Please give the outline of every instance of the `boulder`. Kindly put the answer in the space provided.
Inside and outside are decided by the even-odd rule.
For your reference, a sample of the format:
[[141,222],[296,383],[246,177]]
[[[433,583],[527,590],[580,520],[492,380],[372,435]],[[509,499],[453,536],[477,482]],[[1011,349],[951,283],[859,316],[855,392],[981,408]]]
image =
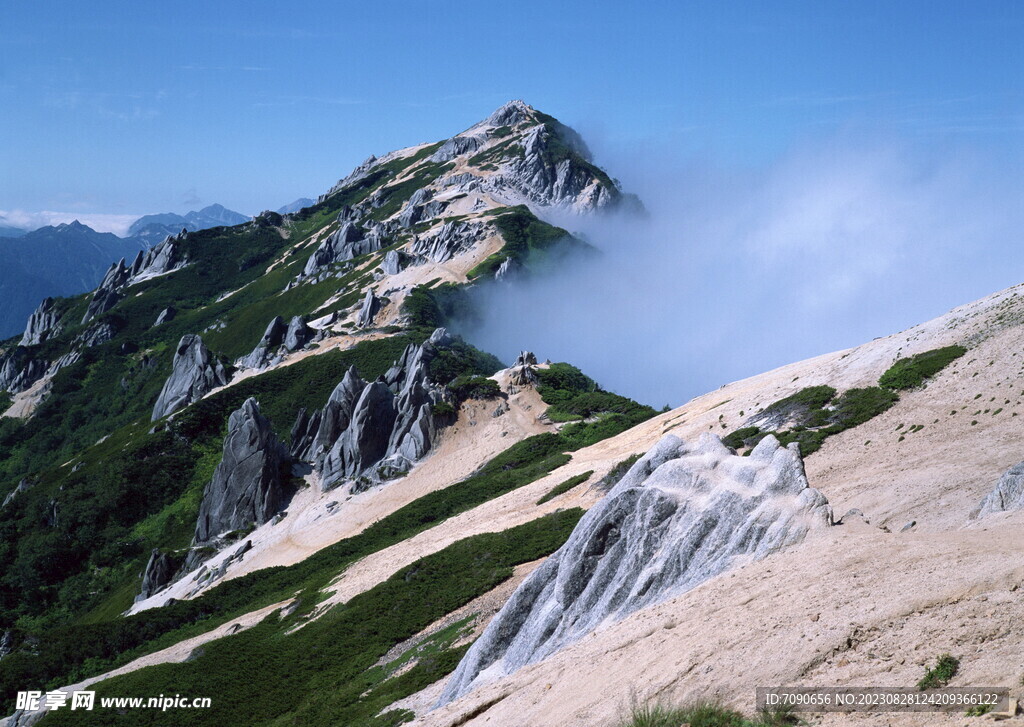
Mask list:
[[436,232],[428,236],[414,238],[410,250],[412,254],[425,257],[434,262],[441,263],[448,260],[462,252],[471,248],[483,235],[484,226],[479,224],[447,222]]
[[306,415],[305,410],[301,410],[292,431],[292,453],[295,458],[321,466],[328,451],[349,426],[356,406],[367,384],[356,372],[354,368],[349,368],[340,383],[336,386],[323,409],[310,415]]
[[145,600],[169,584],[182,565],[183,559],[175,556],[171,553],[164,553],[157,549],[153,549],[142,576],[142,583],[140,593],[135,597],[135,602]]
[[368,289],[365,295],[356,319],[356,326],[360,328],[365,328],[371,326],[377,313],[379,312],[381,305],[381,301],[374,294],[372,289]]
[[256,399],[250,398],[229,417],[228,432],[224,442],[223,457],[204,492],[195,533],[195,543],[209,542],[226,532],[264,523],[286,507],[292,493],[286,475],[288,456],[283,445],[276,438],[267,419],[261,415]]
[[385,256],[382,262],[381,267],[382,272],[386,275],[398,275],[405,265],[404,255],[399,250],[391,250]]
[[303,272],[306,277],[313,276],[334,264],[351,260],[360,255],[376,252],[383,247],[383,238],[378,232],[366,234],[364,230],[352,222],[344,222],[338,230],[321,243],[308,260]]
[[484,145],[485,140],[480,137],[471,135],[463,136],[460,135],[449,139],[430,157],[431,161],[441,163],[450,161],[454,158],[468,154],[474,153]]
[[[395,396],[385,383],[378,380],[366,386],[354,408],[350,424],[341,434],[324,460],[321,475],[322,486],[325,490],[336,486],[346,480],[355,480],[366,470],[381,460],[387,452],[388,444],[397,414],[395,408]],[[353,491],[362,489],[354,486]]]
[[995,487],[984,499],[980,505],[977,515],[981,517],[998,512],[1020,509],[1024,509],[1024,461],[1008,469],[1000,478]]
[[712,434],[706,433],[692,446],[669,434],[639,460],[597,505],[584,515],[565,544],[519,586],[462,660],[441,694],[439,704],[450,702],[478,686],[547,657],[607,623],[615,622],[642,608],[675,597],[738,564],[755,560],[800,541],[811,531],[832,525],[832,510],[823,494],[808,486],[797,444],[784,449],[772,435],[762,440],[748,457],[737,457]]
[[307,325],[306,321],[300,316],[294,316],[289,323],[285,335],[283,345],[288,352],[294,352],[302,349],[313,340],[317,332]]
[[60,315],[55,305],[56,301],[52,297],[47,297],[41,303],[37,309],[30,315],[22,338],[19,345],[24,346],[39,345],[58,333],[60,329],[59,321]]
[[213,389],[227,384],[230,377],[222,364],[214,358],[199,336],[194,334],[187,334],[180,340],[173,359],[172,372],[165,383],[154,407],[151,422],[175,412],[197,400]]
[[161,311],[153,325],[155,327],[171,321],[176,316],[176,309],[169,307]]

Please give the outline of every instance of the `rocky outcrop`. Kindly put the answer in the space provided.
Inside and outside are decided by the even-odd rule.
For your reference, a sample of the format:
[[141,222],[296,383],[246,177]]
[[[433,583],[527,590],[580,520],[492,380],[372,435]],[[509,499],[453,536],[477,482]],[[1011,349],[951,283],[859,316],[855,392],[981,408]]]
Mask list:
[[19,346],[0,358],[0,391],[5,391],[14,394],[27,390],[47,373],[49,366],[47,362],[33,357],[27,349]]
[[142,583],[140,593],[135,597],[135,602],[145,600],[159,591],[171,582],[182,565],[182,559],[171,553],[164,553],[157,549],[153,549],[142,576]]
[[235,362],[239,368],[261,369],[280,363],[286,354],[300,350],[316,337],[316,331],[308,326],[302,316],[294,316],[286,326],[283,317],[277,316],[268,325],[262,338],[252,352]]
[[285,507],[292,494],[285,476],[288,457],[284,447],[276,438],[267,419],[261,415],[256,399],[250,398],[230,416],[223,451],[223,458],[204,492],[195,534],[195,543],[209,542],[226,532],[264,523]]
[[172,372],[166,381],[155,405],[151,419],[155,421],[177,411],[202,397],[214,388],[226,385],[229,380],[229,376],[223,365],[214,358],[198,335],[188,334],[180,340],[173,359]]
[[404,255],[399,250],[391,250],[385,256],[381,265],[381,271],[386,275],[396,275],[402,271],[406,264]]
[[397,362],[381,379],[371,383],[364,382],[351,368],[335,389],[323,410],[314,413],[300,412],[292,430],[291,451],[295,458],[312,464],[325,490],[352,481],[354,492],[406,472],[431,449],[436,438],[437,428],[434,405],[446,400],[447,392],[429,380],[429,365],[439,350],[451,345],[451,339],[444,329],[438,329],[421,345],[409,344]]
[[371,326],[375,318],[381,307],[381,301],[375,295],[372,289],[368,289],[361,304],[356,320],[356,326],[360,328],[365,328]]
[[447,222],[434,233],[428,236],[415,238],[410,249],[411,254],[425,257],[434,262],[441,263],[449,260],[456,255],[471,248],[484,234],[484,226],[479,224]]
[[367,384],[356,373],[354,369],[349,368],[342,380],[334,389],[323,409],[309,416],[303,408],[300,412],[291,434],[291,451],[294,458],[322,466],[322,459],[340,436],[350,425],[355,408]]
[[37,309],[30,315],[22,338],[19,345],[24,346],[38,345],[60,332],[60,314],[56,307],[56,302],[52,297],[47,297],[41,303]]
[[538,378],[534,368],[537,366],[537,358],[532,352],[526,351],[522,351],[510,369],[508,380],[510,385],[517,389],[538,384]]
[[994,489],[985,498],[980,505],[977,516],[982,517],[993,513],[1019,509],[1024,509],[1024,461],[1012,467],[1001,476]]
[[522,100],[517,99],[508,102],[496,110],[485,120],[485,124],[496,127],[510,126],[514,126],[526,121],[532,121],[533,109]]
[[110,310],[121,298],[121,290],[128,282],[131,277],[131,270],[125,265],[125,261],[123,258],[109,268],[98,288],[94,292],[81,322],[82,326],[97,316]]
[[169,307],[162,310],[153,324],[156,327],[173,320],[176,314],[176,309]]
[[383,236],[376,230],[365,231],[353,222],[344,222],[338,230],[321,243],[308,260],[303,272],[304,277],[315,276],[335,264],[351,260],[358,256],[378,251],[383,247]]
[[480,685],[543,659],[602,625],[619,620],[640,608],[672,598],[740,563],[758,559],[803,539],[809,531],[830,526],[833,512],[823,494],[808,486],[797,444],[783,449],[772,435],[764,438],[747,458],[734,455],[710,432],[692,446],[669,434],[631,468],[606,497],[584,515],[565,544],[523,582],[464,657],[442,693],[439,704],[447,703]]
[[477,136],[462,136],[460,135],[447,140],[429,159],[434,162],[447,162],[459,156],[475,152],[485,144],[485,140]]
[[186,257],[181,243],[189,232],[184,227],[178,235],[166,237],[163,241],[148,250],[139,252],[130,269],[130,283],[140,282],[172,271],[183,267],[186,263]]
[[[382,460],[387,453],[388,443],[397,416],[394,394],[383,381],[375,381],[364,388],[353,410],[351,422],[331,448],[322,465],[321,480],[324,489],[329,489],[346,480],[355,480],[374,465]],[[354,492],[363,488],[356,485]]]
[[30,488],[34,484],[24,477],[19,482],[17,486],[5,496],[0,509],[4,509],[19,496]]
[[341,190],[367,177],[379,161],[374,155],[370,155],[346,177],[338,181],[326,194],[322,195],[318,198],[318,202],[326,199]]

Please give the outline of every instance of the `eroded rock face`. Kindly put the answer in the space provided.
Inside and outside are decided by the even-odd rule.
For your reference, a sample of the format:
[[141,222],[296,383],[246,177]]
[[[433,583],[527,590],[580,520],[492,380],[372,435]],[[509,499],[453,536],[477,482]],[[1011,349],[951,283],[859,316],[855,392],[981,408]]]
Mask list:
[[178,235],[168,237],[158,244],[144,252],[140,251],[133,263],[130,270],[130,276],[131,282],[137,282],[170,272],[184,266],[186,262],[186,257],[182,248],[181,242],[188,233],[187,229],[183,229]]
[[59,315],[53,298],[47,297],[41,303],[37,309],[30,315],[22,338],[19,345],[24,346],[39,345],[59,332]]
[[784,449],[773,436],[765,437],[748,458],[734,455],[710,432],[692,446],[668,434],[627,472],[609,494],[583,517],[564,546],[523,582],[464,658],[443,691],[439,704],[445,704],[481,685],[543,659],[586,635],[602,624],[621,619],[643,607],[672,598],[742,562],[760,558],[802,540],[809,531],[832,525],[832,512],[824,495],[808,485],[796,444]]
[[1002,475],[991,493],[982,502],[977,516],[982,517],[993,513],[1019,509],[1024,509],[1024,461],[1012,467]]
[[322,487],[327,490],[351,481],[355,492],[407,471],[431,449],[438,433],[433,407],[445,399],[445,389],[430,382],[428,366],[439,350],[451,344],[451,338],[444,329],[438,329],[421,345],[410,344],[392,368],[378,381],[366,383],[350,368],[322,411],[312,413],[300,412],[292,431],[292,455],[311,464],[320,474]]
[[243,368],[261,369],[281,362],[286,354],[300,350],[315,338],[317,332],[308,326],[302,316],[294,316],[287,325],[281,316],[276,316],[268,325],[260,341],[252,352],[236,361],[236,365]]
[[174,356],[172,372],[165,383],[154,408],[151,420],[155,421],[176,411],[199,399],[214,388],[226,385],[229,380],[229,376],[223,365],[214,358],[198,335],[188,334],[180,340]]
[[414,255],[423,256],[434,262],[440,263],[445,262],[462,252],[471,248],[483,235],[483,226],[466,222],[457,223],[453,222],[447,222],[431,235],[415,238],[409,251]]
[[353,222],[344,222],[338,230],[321,243],[307,262],[302,275],[308,277],[313,276],[334,264],[351,260],[360,255],[378,251],[383,247],[383,237],[376,231],[365,231]]
[[131,277],[131,270],[125,264],[123,257],[119,262],[113,264],[104,277],[99,286],[94,292],[81,323],[83,326],[97,316],[110,310],[121,298],[121,290],[128,282]]
[[250,398],[230,416],[227,436],[224,443],[223,458],[204,492],[195,534],[196,543],[209,542],[222,533],[264,523],[285,507],[292,494],[285,477],[285,470],[289,459],[284,447],[276,438],[267,419],[261,415],[256,399]]
[[368,289],[359,310],[356,321],[356,326],[360,328],[365,328],[371,326],[375,318],[381,307],[381,301],[375,295],[372,289]]
[[47,373],[49,366],[47,362],[33,357],[27,349],[18,346],[0,359],[0,390],[15,394],[27,390]]
[[170,583],[182,564],[182,559],[177,557],[170,553],[163,553],[158,549],[153,549],[149,560],[144,571],[140,594],[136,596],[135,601],[138,602],[150,597]]

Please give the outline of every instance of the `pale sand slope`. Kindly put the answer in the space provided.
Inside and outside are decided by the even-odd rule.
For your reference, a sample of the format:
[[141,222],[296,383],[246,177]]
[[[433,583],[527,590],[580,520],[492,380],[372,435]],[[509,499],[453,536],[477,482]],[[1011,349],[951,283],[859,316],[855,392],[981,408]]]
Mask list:
[[[868,619],[891,644],[905,644],[919,662],[984,637],[984,623],[966,622],[943,604],[956,600],[946,592],[933,592],[947,572],[956,571],[956,580],[941,583],[986,592],[1000,579],[1020,579],[1020,517],[966,526],[972,511],[1006,468],[1024,459],[1024,302],[1017,287],[961,308],[926,324],[849,350],[818,357],[723,387],[601,445],[611,447],[624,438],[645,449],[658,440],[650,425],[688,439],[710,429],[723,434],[741,426],[752,413],[805,386],[827,383],[839,389],[872,385],[896,358],[958,342],[975,346],[920,391],[902,393],[900,402],[886,414],[830,440],[805,463],[810,484],[826,493],[838,516],[853,507],[861,508],[873,523],[897,530],[912,518],[919,524],[909,533],[889,536],[870,527],[867,541],[849,524],[830,533],[824,543],[807,544],[783,556],[779,599],[794,597],[792,588],[815,589],[818,609],[841,609],[834,587],[851,581],[836,574],[840,556],[860,557],[865,565],[873,558],[891,580],[865,592],[859,604],[866,614],[913,614],[922,593],[928,594],[937,612],[932,620],[934,652],[923,653],[929,639],[903,641],[907,628],[882,619]],[[556,663],[595,666],[583,670],[588,677],[569,682],[515,675],[468,697],[443,714],[464,714],[496,695],[515,692],[507,711],[486,712],[468,724],[592,724],[585,715],[610,717],[629,695],[603,681],[643,684],[653,672],[621,665],[618,655],[603,662],[591,651],[576,653],[581,644]],[[639,651],[664,670],[663,684],[678,697],[716,689],[749,711],[753,704],[733,691],[752,663],[773,662],[760,684],[798,678],[812,663],[791,650],[790,639],[819,645],[818,632],[782,633],[782,625],[796,616],[783,611],[775,627],[784,641],[764,648],[764,659],[754,662],[755,634],[738,661],[732,652],[721,655],[716,675],[698,684],[691,672],[708,659],[688,663],[658,641],[644,642]],[[699,597],[692,593],[657,609],[702,626],[707,635],[692,648],[722,648],[716,634],[729,633],[734,622],[758,622],[766,609],[784,606],[749,600],[750,608],[679,610],[675,606]],[[999,668],[1006,672],[994,684],[1017,684],[1022,670],[1022,651],[1003,651]],[[1024,596],[1015,593],[1010,604],[999,604],[993,617],[1019,619],[1024,613]],[[806,684],[852,683],[824,662]],[[726,578],[742,594],[748,575],[771,565],[758,564]],[[965,660],[963,684],[983,684],[972,675],[974,657]],[[915,662],[911,677],[881,684],[914,684],[924,670]],[[646,620],[645,610],[615,628]],[[926,425],[919,433],[902,434],[912,423]],[[422,724],[446,724],[442,716],[429,716]],[[550,674],[542,664],[523,673]],[[702,588],[724,588],[721,578]],[[603,634],[592,638],[611,650]],[[576,708],[556,710],[557,701]],[[961,559],[979,563],[966,569]],[[577,706],[584,716],[572,721]],[[545,705],[532,712],[525,704]],[[903,551],[914,546],[918,556]],[[551,708],[551,719],[540,717]]]
[[[258,528],[247,538],[253,545],[241,561],[231,566],[224,577],[214,584],[266,567],[293,564],[338,541],[357,534],[375,522],[424,495],[462,480],[499,453],[526,437],[553,429],[550,424],[537,418],[547,409],[535,391],[529,388],[508,398],[508,412],[498,417],[491,416],[499,403],[492,401],[468,401],[461,410],[456,424],[443,430],[439,446],[405,477],[349,497],[346,487],[323,493],[315,481],[296,494],[280,523],[272,521]],[[162,605],[170,598],[184,599],[196,588],[195,575],[189,575],[150,598],[132,606],[131,613]],[[237,547],[226,549],[206,562],[207,568],[214,569],[235,552]]]
[[[948,651],[962,656],[961,672],[954,685],[1018,686],[1024,652],[1018,629],[1024,610],[1024,561],[1024,517],[1019,516],[986,530],[890,534],[863,524],[843,525],[812,537],[799,546],[720,576],[669,602],[644,609],[540,663],[518,671],[414,722],[423,727],[452,727],[457,724],[544,727],[613,725],[632,701],[664,700],[672,704],[712,697],[752,715],[755,687],[785,684],[913,686],[937,655]],[[951,717],[882,715],[866,719],[865,724],[965,724],[963,714]],[[854,721],[849,716],[833,715],[830,722]]]

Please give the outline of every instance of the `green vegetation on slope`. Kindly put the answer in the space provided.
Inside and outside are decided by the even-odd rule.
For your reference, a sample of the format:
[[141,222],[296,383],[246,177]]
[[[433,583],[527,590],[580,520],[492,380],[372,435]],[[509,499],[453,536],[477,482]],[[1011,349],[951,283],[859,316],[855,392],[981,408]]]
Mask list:
[[952,362],[966,353],[966,347],[954,345],[921,353],[910,357],[897,360],[879,379],[879,385],[887,389],[900,390],[913,388],[921,385],[927,379],[932,377]]
[[491,255],[467,273],[469,278],[492,277],[503,263],[509,259],[528,269],[543,270],[557,247],[560,254],[570,247],[589,249],[586,245],[570,235],[567,231],[539,220],[527,207],[521,205],[503,210],[494,217],[494,223],[506,243],[501,250]]
[[[198,727],[205,725],[251,727],[274,724],[331,725],[395,725],[407,720],[408,713],[376,714],[398,698],[411,694],[455,669],[461,650],[422,661],[403,677],[386,681],[387,669],[374,664],[393,647],[415,635],[440,618],[509,579],[516,565],[550,554],[565,541],[583,512],[577,509],[556,513],[497,534],[484,534],[462,540],[397,572],[391,578],[289,635],[284,632],[297,622],[298,614],[280,621],[273,617],[247,631],[205,645],[197,656],[186,663],[155,666],[98,684],[98,696],[176,694],[212,697],[212,708],[189,712],[189,722]],[[139,712],[85,711],[54,713],[46,723],[56,725],[113,725],[138,723]],[[147,725],[180,725],[181,713],[149,711],[145,715]]]

